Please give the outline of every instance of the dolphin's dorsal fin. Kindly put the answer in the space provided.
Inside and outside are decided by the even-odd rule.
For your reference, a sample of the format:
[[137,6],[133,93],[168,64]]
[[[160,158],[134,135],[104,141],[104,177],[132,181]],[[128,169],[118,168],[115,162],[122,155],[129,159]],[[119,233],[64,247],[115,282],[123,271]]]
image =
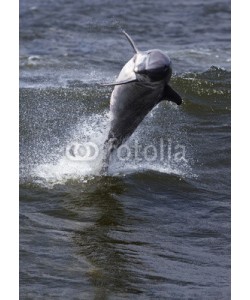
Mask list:
[[118,82],[108,83],[102,83],[101,86],[112,86],[121,85],[129,83],[139,81],[136,79],[128,79],[130,80],[116,81]]
[[123,30],[122,29],[123,34],[127,37],[128,40],[135,52],[136,53],[140,52],[139,51],[131,37]]

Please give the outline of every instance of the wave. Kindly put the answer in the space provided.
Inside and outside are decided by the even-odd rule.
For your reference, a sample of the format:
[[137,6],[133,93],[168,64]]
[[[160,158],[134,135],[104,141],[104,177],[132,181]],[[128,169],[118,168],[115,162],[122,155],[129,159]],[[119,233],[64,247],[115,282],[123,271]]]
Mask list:
[[200,113],[205,112],[209,109],[214,113],[228,113],[231,108],[231,73],[232,72],[213,66],[204,72],[200,73],[187,73],[173,78],[173,84],[183,96],[185,103],[185,109],[191,112],[195,113],[199,112]]

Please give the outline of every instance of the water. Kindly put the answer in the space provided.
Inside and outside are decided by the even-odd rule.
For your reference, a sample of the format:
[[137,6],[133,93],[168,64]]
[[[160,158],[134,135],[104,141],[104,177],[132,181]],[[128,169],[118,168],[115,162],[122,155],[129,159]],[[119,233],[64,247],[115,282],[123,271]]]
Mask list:
[[[204,2],[199,0],[153,1],[42,1],[21,0],[20,5],[20,299],[230,299],[230,95],[231,91],[230,50],[230,2],[224,0]],[[174,74],[170,84],[183,96],[184,104],[179,107],[167,102],[160,103],[145,119],[128,141],[122,152],[112,158],[108,176],[100,176],[102,150],[94,161],[84,161],[79,158],[80,145],[92,142],[100,150],[109,130],[109,99],[113,88],[101,87],[98,83],[114,81],[124,63],[133,55],[132,49],[121,33],[121,28],[125,29],[133,38],[140,49],[160,48],[172,58]]]

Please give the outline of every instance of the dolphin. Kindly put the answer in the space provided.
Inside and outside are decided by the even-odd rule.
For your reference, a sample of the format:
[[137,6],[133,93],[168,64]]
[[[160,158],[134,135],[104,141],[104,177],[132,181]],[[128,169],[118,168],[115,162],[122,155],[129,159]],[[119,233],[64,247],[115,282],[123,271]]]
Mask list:
[[156,49],[144,51],[139,50],[130,36],[124,31],[122,31],[131,45],[135,53],[133,57],[125,64],[115,82],[106,84],[103,86],[114,86],[110,101],[111,125],[107,139],[104,144],[105,157],[103,161],[102,173],[107,173],[111,153],[115,150],[130,137],[147,114],[162,100],[166,100],[174,102],[179,106],[182,102],[182,98],[169,84],[172,73],[172,64],[170,58],[160,50]]

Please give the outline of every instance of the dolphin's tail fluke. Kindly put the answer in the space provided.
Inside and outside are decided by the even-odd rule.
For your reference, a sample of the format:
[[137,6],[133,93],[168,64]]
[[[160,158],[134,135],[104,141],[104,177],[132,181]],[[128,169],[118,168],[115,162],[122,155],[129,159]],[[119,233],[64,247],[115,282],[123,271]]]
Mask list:
[[108,171],[109,164],[110,158],[110,157],[112,153],[116,148],[115,145],[115,141],[111,138],[109,138],[105,141],[103,149],[104,153],[104,159],[103,157],[101,172],[100,170],[101,175],[107,175]]
[[127,37],[128,40],[135,52],[136,53],[140,52],[139,51],[131,37],[123,30],[122,29],[123,34]]
[[122,139],[111,137],[109,136],[107,140],[105,141],[103,149],[104,153],[104,157],[102,163],[102,167],[101,172],[100,170],[101,175],[107,175],[108,171],[109,164],[110,160],[110,157],[113,151],[117,149],[122,143]]

